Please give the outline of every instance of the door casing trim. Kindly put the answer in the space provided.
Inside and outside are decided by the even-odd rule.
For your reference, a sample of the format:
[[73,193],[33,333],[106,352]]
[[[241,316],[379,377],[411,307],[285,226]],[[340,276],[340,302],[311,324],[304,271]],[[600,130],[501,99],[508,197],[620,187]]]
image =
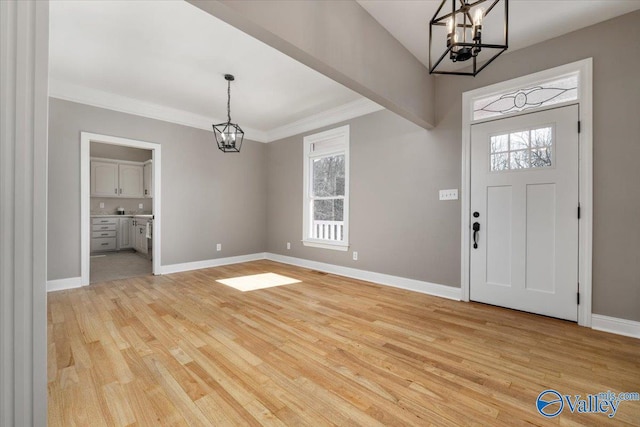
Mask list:
[[471,115],[473,101],[478,98],[527,86],[544,80],[574,72],[579,72],[578,100],[501,116],[505,118],[578,103],[581,128],[579,135],[579,201],[581,208],[581,217],[579,223],[579,269],[578,273],[580,298],[578,309],[578,325],[591,327],[592,319],[592,241],[593,219],[593,134],[592,65],[592,57],[571,63],[462,93],[462,155],[461,198],[461,283],[463,301],[470,301],[470,233],[471,217],[470,213],[471,193],[471,125],[482,121],[474,121]]

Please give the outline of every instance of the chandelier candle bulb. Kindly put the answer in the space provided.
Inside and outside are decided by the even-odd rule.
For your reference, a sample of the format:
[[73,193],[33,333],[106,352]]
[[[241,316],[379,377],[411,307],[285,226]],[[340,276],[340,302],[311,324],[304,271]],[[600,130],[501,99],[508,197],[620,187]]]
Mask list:
[[459,58],[458,57],[458,53],[460,49],[461,48],[457,45],[460,41],[460,33],[456,28],[454,31],[453,45],[451,48],[451,58],[453,62],[457,62]]
[[474,25],[479,26],[481,27],[484,14],[484,9],[481,7],[480,7],[476,9],[474,13]]
[[[474,33],[473,40],[479,43],[481,42],[482,28],[482,22],[484,14],[484,12],[483,8],[479,8],[475,10],[474,19]],[[477,50],[479,53],[480,49],[478,46]]]

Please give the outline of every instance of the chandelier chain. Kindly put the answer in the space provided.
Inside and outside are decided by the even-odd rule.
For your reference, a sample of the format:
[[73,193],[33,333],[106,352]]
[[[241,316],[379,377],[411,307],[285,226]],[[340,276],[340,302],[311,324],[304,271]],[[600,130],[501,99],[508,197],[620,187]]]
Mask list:
[[232,122],[231,121],[230,112],[230,81],[228,81],[228,100],[227,107],[228,119],[228,123]]

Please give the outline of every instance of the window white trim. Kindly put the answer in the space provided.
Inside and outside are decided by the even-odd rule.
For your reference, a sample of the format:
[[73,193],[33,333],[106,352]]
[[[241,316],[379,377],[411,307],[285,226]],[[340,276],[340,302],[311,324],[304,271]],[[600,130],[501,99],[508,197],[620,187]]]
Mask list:
[[[592,57],[583,60],[463,93],[462,98],[462,170],[461,193],[461,276],[462,301],[470,301],[470,222],[471,130],[470,125],[478,123],[574,104],[579,104],[579,119],[581,123],[581,131],[579,135],[580,155],[579,164],[579,198],[581,209],[581,216],[579,224],[579,268],[580,302],[578,309],[578,325],[591,327],[592,321],[592,241],[593,207],[593,126],[592,113],[593,109],[592,90]],[[482,120],[473,121],[473,101],[497,93],[510,91],[574,72],[579,73],[578,99],[564,103],[560,103],[536,109],[530,109],[520,112]]]
[[[347,251],[349,246],[349,211],[350,165],[349,149],[350,143],[350,129],[349,125],[340,127],[329,130],[304,137],[303,162],[303,226],[302,243],[306,246],[327,249],[342,251]],[[311,224],[311,214],[309,188],[310,190],[310,159],[317,157],[344,153],[345,159],[345,190],[343,210],[344,225],[343,226],[343,241],[333,241],[309,238],[309,232]],[[311,150],[312,144],[316,144],[333,139],[341,139],[340,147],[332,146],[325,150],[321,149]]]
[[332,243],[324,240],[314,239],[301,240],[304,246],[326,249],[341,251],[348,251],[349,247],[348,243],[338,243],[340,242]]
[[87,287],[90,283],[90,192],[90,142],[96,142],[151,150],[153,163],[153,215],[154,213],[152,246],[153,256],[152,261],[153,275],[161,274],[161,234],[162,228],[161,217],[161,144],[148,142],[86,132],[81,132],[81,155],[80,159],[81,181],[81,285]]

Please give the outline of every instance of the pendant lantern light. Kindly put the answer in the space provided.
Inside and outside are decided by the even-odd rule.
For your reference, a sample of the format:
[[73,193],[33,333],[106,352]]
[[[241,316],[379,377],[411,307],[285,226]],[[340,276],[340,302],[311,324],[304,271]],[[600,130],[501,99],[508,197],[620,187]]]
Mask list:
[[231,152],[240,152],[243,140],[244,134],[239,125],[231,122],[230,107],[230,84],[235,79],[233,75],[229,74],[225,74],[224,77],[228,84],[228,89],[227,93],[228,95],[227,110],[228,120],[224,123],[213,125],[213,129],[217,145],[220,150],[226,153]]
[[[486,67],[508,48],[508,0],[443,0],[430,22],[429,29],[429,70],[430,74],[476,75]],[[461,70],[454,64],[469,61],[469,66]],[[484,34],[491,33],[495,39],[488,43]],[[490,20],[486,19],[493,10]],[[505,14],[500,14],[501,9]]]

